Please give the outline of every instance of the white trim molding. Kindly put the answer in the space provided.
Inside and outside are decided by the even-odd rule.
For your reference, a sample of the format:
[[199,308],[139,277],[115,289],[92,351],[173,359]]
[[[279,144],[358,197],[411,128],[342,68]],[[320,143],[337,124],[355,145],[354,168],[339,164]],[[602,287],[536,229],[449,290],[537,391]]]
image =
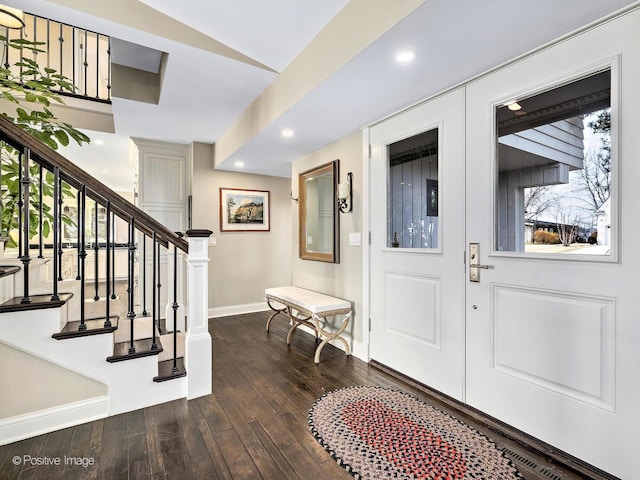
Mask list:
[[0,446],[53,431],[108,417],[109,411],[109,397],[107,395],[46,409],[31,413],[0,420]]

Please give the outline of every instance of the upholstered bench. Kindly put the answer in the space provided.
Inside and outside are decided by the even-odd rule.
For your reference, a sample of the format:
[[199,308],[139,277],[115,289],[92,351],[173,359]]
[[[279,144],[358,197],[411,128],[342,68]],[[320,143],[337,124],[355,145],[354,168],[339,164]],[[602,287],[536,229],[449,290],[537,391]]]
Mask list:
[[[314,363],[319,363],[320,354],[323,347],[332,340],[340,340],[345,346],[346,355],[350,355],[350,345],[342,335],[349,323],[352,313],[351,303],[345,300],[295,286],[286,286],[284,287],[269,288],[264,291],[268,306],[275,312],[267,319],[266,330],[268,331],[273,318],[282,313],[286,313],[292,324],[287,336],[287,344],[291,344],[291,338],[296,329],[301,325],[305,325],[315,331],[316,337],[322,339],[315,352]],[[326,317],[344,315],[341,326],[334,332],[326,330]]]

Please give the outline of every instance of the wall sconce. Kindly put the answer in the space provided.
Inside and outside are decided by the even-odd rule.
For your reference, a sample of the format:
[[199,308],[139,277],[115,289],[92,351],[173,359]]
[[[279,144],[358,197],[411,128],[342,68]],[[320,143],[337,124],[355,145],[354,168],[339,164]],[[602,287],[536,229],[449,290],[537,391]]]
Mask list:
[[338,183],[338,190],[337,194],[338,200],[338,204],[339,208],[342,213],[350,213],[352,210],[352,172],[347,172],[347,181],[343,183]]
[[0,26],[12,29],[20,29],[25,27],[24,14],[21,10],[3,5],[0,5]]

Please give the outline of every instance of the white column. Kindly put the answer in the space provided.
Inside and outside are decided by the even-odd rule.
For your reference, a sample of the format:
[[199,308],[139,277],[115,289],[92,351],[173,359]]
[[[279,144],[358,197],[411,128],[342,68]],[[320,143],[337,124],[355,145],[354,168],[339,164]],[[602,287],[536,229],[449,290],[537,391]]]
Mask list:
[[209,230],[190,230],[186,232],[189,243],[189,255],[187,261],[187,276],[188,284],[186,346],[185,356],[187,375],[187,398],[191,399],[212,393],[212,350],[211,339],[208,328],[208,237],[213,233]]

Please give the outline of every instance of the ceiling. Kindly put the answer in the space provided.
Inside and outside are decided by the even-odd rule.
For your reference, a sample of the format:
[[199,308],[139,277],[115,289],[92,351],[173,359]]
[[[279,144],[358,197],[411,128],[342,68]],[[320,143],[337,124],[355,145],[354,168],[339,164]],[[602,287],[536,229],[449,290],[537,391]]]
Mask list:
[[[386,0],[145,0],[111,0],[107,2],[88,2],[84,0],[3,0],[7,4],[41,16],[87,28],[131,43],[170,54],[158,106],[114,97],[113,106],[116,135],[88,132],[90,137],[104,142],[62,152],[113,188],[122,190],[133,183],[128,151],[128,137],[135,137],[181,143],[201,142],[215,143],[256,99],[290,66],[325,26],[349,4],[358,3],[384,9]],[[230,154],[217,168],[278,176],[290,176],[291,162],[405,107],[484,72],[637,1],[623,0],[492,0],[392,0],[418,4],[413,11],[344,63]],[[413,63],[398,65],[393,58],[399,49],[412,49],[417,55]],[[281,129],[292,128],[294,137],[282,138]],[[137,9],[139,15],[123,14],[131,8]]]

